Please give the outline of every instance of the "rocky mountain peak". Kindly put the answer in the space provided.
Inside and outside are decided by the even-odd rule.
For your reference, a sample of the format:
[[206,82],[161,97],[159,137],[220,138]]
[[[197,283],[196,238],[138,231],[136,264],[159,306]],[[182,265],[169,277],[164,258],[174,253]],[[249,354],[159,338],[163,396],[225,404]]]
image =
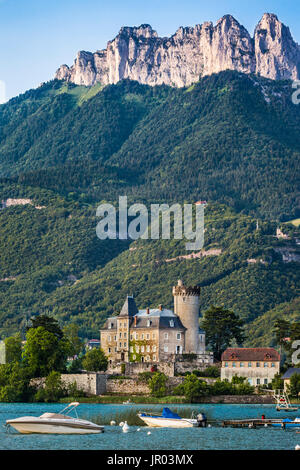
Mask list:
[[78,53],[73,65],[69,67],[65,64],[60,67],[56,73],[56,78],[65,80],[82,85],[92,85],[98,82],[105,84],[116,83],[121,79],[128,78],[149,85],[165,84],[178,87],[188,86],[197,81],[200,77],[228,69],[235,70],[245,73],[254,73],[273,79],[298,79],[300,75],[300,47],[293,40],[289,28],[282,23],[274,13],[265,13],[256,27],[253,39],[246,29],[230,14],[226,15],[219,19],[215,25],[211,22],[207,22],[190,27],[180,27],[171,38],[161,38],[149,24],[143,24],[137,27],[122,27],[116,38],[108,42],[107,48],[94,53],[82,51]]
[[130,27],[126,26],[121,28],[119,33],[117,37],[120,36],[129,36],[133,37],[133,36],[145,38],[153,38],[151,37],[157,38],[158,36],[156,31],[152,29],[151,25],[147,24],[143,24],[138,27]]
[[258,73],[263,76],[274,79],[298,79],[300,75],[300,50],[299,45],[295,43],[290,32],[289,28],[282,23],[275,14],[265,13],[255,29],[254,37],[255,45],[256,63]]

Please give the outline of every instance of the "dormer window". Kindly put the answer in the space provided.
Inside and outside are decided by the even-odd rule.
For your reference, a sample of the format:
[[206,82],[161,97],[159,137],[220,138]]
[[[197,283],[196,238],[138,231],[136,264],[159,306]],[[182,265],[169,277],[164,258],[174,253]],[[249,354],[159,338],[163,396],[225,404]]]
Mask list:
[[170,327],[174,327],[174,320],[171,320],[169,321]]
[[151,320],[147,320],[147,327],[150,327],[151,325]]
[[115,323],[110,322],[108,327],[109,329],[113,328],[114,324]]

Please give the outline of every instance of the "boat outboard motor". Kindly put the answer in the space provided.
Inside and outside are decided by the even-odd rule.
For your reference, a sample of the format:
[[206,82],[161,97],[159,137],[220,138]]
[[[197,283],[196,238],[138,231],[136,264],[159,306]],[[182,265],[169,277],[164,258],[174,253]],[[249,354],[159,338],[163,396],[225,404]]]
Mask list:
[[199,427],[206,427],[207,423],[207,419],[205,414],[203,413],[199,413],[197,416],[197,422]]

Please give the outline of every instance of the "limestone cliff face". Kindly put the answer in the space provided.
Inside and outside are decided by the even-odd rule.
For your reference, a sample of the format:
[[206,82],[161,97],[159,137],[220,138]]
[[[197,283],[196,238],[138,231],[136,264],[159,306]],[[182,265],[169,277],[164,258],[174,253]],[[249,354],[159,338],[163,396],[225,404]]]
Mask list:
[[273,79],[299,79],[300,75],[300,48],[298,44],[293,41],[289,28],[279,21],[275,14],[264,14],[261,20],[256,27],[254,35],[256,63],[256,72],[265,77]]
[[160,38],[149,24],[138,27],[123,27],[115,39],[109,42],[106,49],[94,53],[82,51],[78,52],[73,66],[62,65],[57,71],[55,77],[81,85],[92,85],[99,82],[105,85],[118,82],[126,77],[144,84],[153,85],[165,84],[178,87],[188,86],[197,81],[203,76],[229,69],[247,73],[255,73],[273,79],[289,78],[294,79],[300,78],[300,47],[293,40],[288,28],[279,21],[275,14],[265,14],[257,26],[252,38],[246,29],[231,16],[227,15],[220,19],[214,26],[210,21],[194,27],[180,27],[171,38]]

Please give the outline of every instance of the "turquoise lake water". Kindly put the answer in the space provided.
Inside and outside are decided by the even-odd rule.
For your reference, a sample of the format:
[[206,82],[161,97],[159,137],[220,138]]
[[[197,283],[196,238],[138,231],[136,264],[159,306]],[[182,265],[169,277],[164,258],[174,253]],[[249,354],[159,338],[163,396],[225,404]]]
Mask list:
[[[38,416],[45,412],[59,412],[64,406],[60,404],[12,404],[0,403],[0,450],[169,450],[294,450],[296,445],[300,443],[300,429],[290,429],[286,430],[271,427],[254,429],[244,428],[224,428],[220,426],[222,419],[260,418],[263,413],[268,418],[282,418],[287,416],[292,419],[300,415],[300,410],[296,412],[286,413],[276,411],[274,405],[227,405],[223,404],[179,405],[169,405],[170,409],[177,412],[182,416],[190,417],[192,410],[205,412],[211,427],[201,428],[172,429],[168,428],[149,428],[143,425],[136,416],[139,411],[152,411],[157,413],[162,410],[163,405],[135,405],[81,404],[78,408],[78,416],[83,419],[87,419],[96,423],[105,425],[105,432],[101,434],[81,435],[57,435],[19,434],[14,431],[7,433],[5,427],[5,420],[23,416]],[[130,426],[129,433],[123,433],[120,426],[110,426],[111,419],[118,422],[127,420]],[[146,434],[150,431],[151,435]]]

